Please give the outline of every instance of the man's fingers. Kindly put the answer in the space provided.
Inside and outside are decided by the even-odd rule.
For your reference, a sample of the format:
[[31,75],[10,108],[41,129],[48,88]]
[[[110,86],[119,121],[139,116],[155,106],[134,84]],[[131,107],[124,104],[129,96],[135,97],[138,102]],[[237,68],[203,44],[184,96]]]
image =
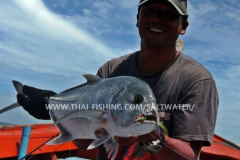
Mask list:
[[114,140],[119,143],[120,139],[120,137],[114,136]]
[[128,146],[132,145],[137,142],[138,136],[126,138],[115,136],[114,135],[114,140],[120,144],[118,145],[124,146]]
[[105,134],[108,135],[107,131],[104,129],[102,128],[99,130],[101,134]]
[[100,134],[100,131],[98,130],[97,129],[94,133],[96,137]]
[[22,92],[26,95],[31,97],[37,94],[42,91],[42,90],[32,87],[25,85],[24,85],[22,90],[24,91]]
[[20,105],[26,110],[28,110],[29,104],[28,106],[29,100],[25,97],[26,96],[21,93],[20,93],[18,94],[17,95],[17,100]]
[[44,97],[50,97],[56,95],[56,93],[52,91],[43,90],[45,91],[42,91],[41,96]]
[[50,97],[56,95],[56,93],[52,91],[48,90],[44,90],[32,87],[25,85],[24,85],[22,90],[25,95],[31,98],[32,97],[37,98]]
[[105,129],[101,128],[101,129],[95,131],[94,133],[96,137],[100,134],[103,134],[108,135],[107,131]]

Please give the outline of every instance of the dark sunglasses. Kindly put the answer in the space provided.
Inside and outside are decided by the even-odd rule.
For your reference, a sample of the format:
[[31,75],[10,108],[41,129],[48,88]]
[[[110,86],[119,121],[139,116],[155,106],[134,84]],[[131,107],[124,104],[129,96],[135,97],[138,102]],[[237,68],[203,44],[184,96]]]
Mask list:
[[152,16],[160,17],[165,20],[173,20],[178,19],[181,15],[174,12],[174,11],[169,10],[163,11],[154,9],[156,8],[150,7],[144,7],[146,8],[141,8],[140,13],[142,15],[149,17],[154,17]]

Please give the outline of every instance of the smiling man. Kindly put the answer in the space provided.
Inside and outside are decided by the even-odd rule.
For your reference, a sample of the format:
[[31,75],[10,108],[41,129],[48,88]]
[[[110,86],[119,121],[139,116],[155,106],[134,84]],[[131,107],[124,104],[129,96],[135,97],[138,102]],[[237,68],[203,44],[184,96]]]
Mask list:
[[[188,26],[187,0],[140,0],[138,8],[137,21],[137,25],[141,41],[141,50],[109,61],[99,68],[97,75],[103,78],[107,78],[119,76],[134,76],[147,82],[152,89],[155,95],[159,109],[160,122],[165,125],[169,133],[167,136],[160,128],[150,134],[128,138],[116,137],[114,138],[121,146],[117,155],[116,159],[142,159],[146,160],[153,159],[169,160],[194,159],[199,159],[200,151],[202,146],[210,146],[212,141],[216,121],[218,104],[218,95],[214,80],[209,72],[201,65],[181,52],[176,50],[176,43],[179,35],[184,35]],[[23,91],[28,96],[28,100],[22,94],[18,94],[18,102],[32,115],[40,119],[49,119],[48,111],[46,111],[44,97],[53,95],[54,93],[50,91],[43,91],[26,86],[24,86]],[[93,140],[75,140],[74,143],[81,149],[85,149]],[[105,148],[101,146],[99,149],[98,159],[107,159]],[[173,108],[168,106],[178,106],[180,105],[187,106],[192,109]],[[105,130],[101,129],[94,134],[107,134]]]
[[[214,132],[218,105],[218,96],[214,80],[209,72],[197,62],[176,50],[176,43],[179,35],[184,35],[188,26],[187,0],[140,0],[138,9],[137,20],[137,25],[141,41],[141,50],[109,61],[100,68],[97,75],[103,78],[119,76],[134,76],[143,80],[150,85],[156,97],[159,110],[160,120],[167,128],[169,132],[169,137],[160,130],[158,135],[157,130],[149,134],[131,138],[114,137],[123,146],[119,155],[118,159],[159,159],[164,160],[179,159],[199,159],[200,150],[202,146],[210,146]],[[164,106],[182,105],[193,106],[193,110],[176,109],[164,108]],[[99,159],[104,159],[104,148],[100,147],[100,151]],[[104,130],[95,132],[98,134],[102,132],[106,134]]]

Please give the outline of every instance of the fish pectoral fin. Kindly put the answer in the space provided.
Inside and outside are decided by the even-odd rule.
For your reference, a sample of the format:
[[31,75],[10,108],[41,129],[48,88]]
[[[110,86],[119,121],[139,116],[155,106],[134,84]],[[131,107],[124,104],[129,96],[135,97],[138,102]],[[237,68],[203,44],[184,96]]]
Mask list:
[[94,82],[101,80],[103,79],[99,77],[94,75],[88,74],[83,74],[83,76],[87,79],[87,83]]
[[87,150],[95,148],[99,146],[100,146],[100,145],[105,143],[107,141],[112,138],[111,136],[103,134],[99,134],[101,135],[98,135],[97,139],[96,139],[89,145],[87,149],[89,149]]
[[60,133],[60,135],[52,140],[46,143],[48,145],[53,145],[65,143],[71,141],[75,139],[61,124],[58,124],[57,127],[59,129]]
[[106,148],[106,152],[108,153],[108,160],[111,156],[111,160],[114,160],[117,154],[119,145],[112,137],[111,139],[110,139],[104,143],[104,147]]
[[52,124],[48,129],[52,128],[55,125],[59,123],[64,120],[72,118],[83,117],[81,118],[86,118],[92,121],[99,121],[103,120],[104,116],[102,115],[107,112],[104,111],[96,110],[83,110],[79,111],[73,112],[62,117]]

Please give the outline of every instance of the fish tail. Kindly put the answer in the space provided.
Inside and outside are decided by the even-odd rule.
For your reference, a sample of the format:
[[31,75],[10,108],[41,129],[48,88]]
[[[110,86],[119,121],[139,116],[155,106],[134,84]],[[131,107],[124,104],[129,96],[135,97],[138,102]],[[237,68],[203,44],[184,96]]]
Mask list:
[[23,95],[23,90],[22,92],[23,86],[20,82],[13,80],[12,82],[17,92],[18,93],[22,93]]
[[[17,102],[15,103],[3,108],[3,109],[0,110],[0,114],[1,114],[8,111],[18,107],[21,105]],[[14,80],[12,82],[17,92],[18,93],[22,93],[23,95],[22,88],[23,90],[23,85],[19,82]]]
[[0,110],[0,114],[1,114],[8,111],[18,107],[21,105],[17,102],[15,103],[10,105]]

